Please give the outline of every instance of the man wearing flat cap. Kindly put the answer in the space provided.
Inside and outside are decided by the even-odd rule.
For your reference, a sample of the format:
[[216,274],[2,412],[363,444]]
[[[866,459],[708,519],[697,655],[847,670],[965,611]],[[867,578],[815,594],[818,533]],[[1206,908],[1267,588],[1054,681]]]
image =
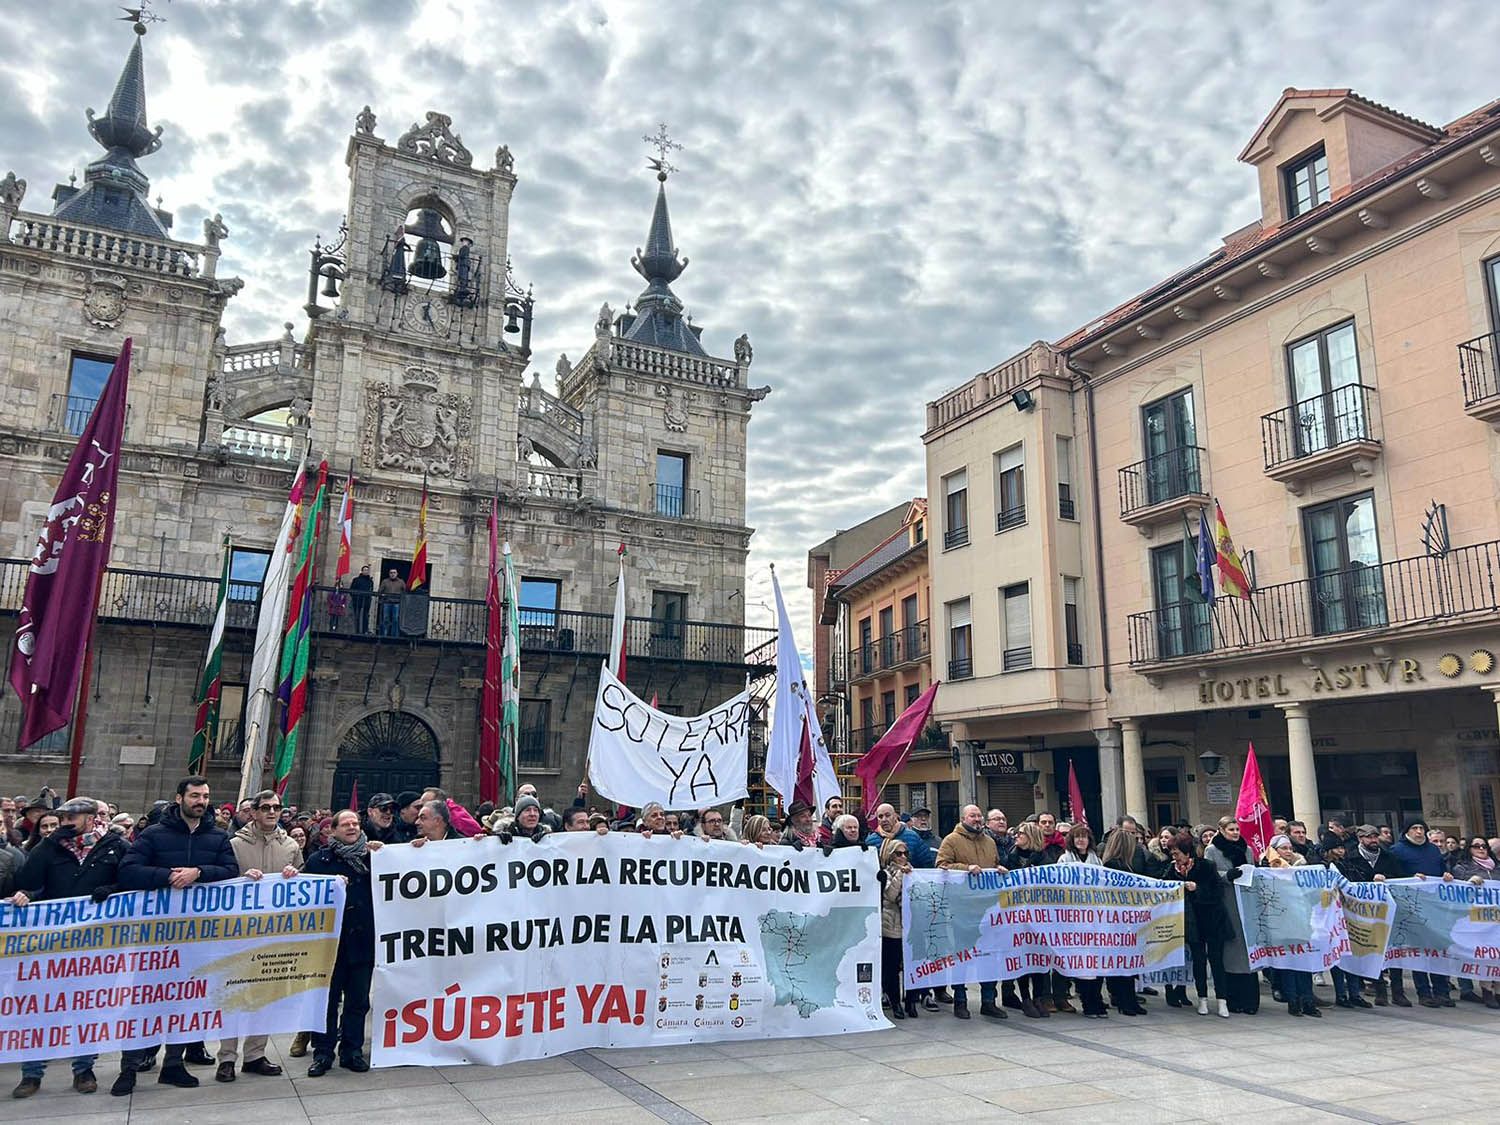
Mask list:
[[[57,810],[60,826],[34,846],[16,878],[17,889],[9,902],[18,907],[37,901],[87,896],[102,902],[115,889],[120,863],[129,847],[122,835],[95,827],[99,803],[87,797],[74,797]],[[73,1087],[79,1093],[94,1093],[98,1086],[93,1070],[96,1055],[82,1055],[72,1059]],[[46,1067],[46,1061],[28,1061],[21,1064],[21,1081],[11,1096],[25,1099],[38,1092]]]

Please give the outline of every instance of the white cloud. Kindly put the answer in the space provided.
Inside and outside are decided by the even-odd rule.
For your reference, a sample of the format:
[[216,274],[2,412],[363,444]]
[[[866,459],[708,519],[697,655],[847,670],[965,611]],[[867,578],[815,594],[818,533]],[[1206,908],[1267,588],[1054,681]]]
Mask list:
[[[778,563],[799,634],[810,637],[810,604],[801,584],[807,547],[921,490],[923,403],[1037,338],[1055,338],[1206,252],[1255,214],[1252,173],[1233,158],[1284,85],[1344,86],[1438,123],[1490,100],[1500,9],[1483,1],[1424,8],[1402,3],[1072,4],[699,2],[396,3],[180,2],[146,39],[151,117],[166,126],[165,149],[142,164],[189,239],[205,215],[221,210],[232,230],[221,269],[250,281],[228,312],[231,340],[270,337],[301,316],[306,244],[332,233],[345,206],[344,140],[361,105],[372,104],[389,139],[431,107],[448,113],[476,155],[508,143],[522,180],[513,207],[510,249],[519,275],[537,284],[536,366],[547,375],[559,351],[582,352],[601,301],[620,307],[641,288],[627,261],[645,235],[654,188],[639,137],[663,120],[686,146],[670,189],[676,239],[693,263],[676,287],[719,355],[745,330],[756,344],[755,380],[776,386],[752,421],[748,521],[756,529],[747,602],[751,624],[764,624],[769,560]],[[81,111],[105,103],[130,39],[102,5],[72,0],[11,10],[0,54],[0,165],[32,181],[31,205],[95,155]]]

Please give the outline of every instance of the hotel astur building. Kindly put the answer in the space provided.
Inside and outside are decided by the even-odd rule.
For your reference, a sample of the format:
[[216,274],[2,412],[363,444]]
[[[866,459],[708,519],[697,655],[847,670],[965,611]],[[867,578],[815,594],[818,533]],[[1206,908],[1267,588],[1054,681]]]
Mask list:
[[[976,716],[1051,712],[1047,726],[1083,747],[1091,730],[1105,815],[1128,811],[1152,822],[1209,822],[1232,810],[1248,743],[1259,754],[1274,808],[1316,825],[1335,814],[1392,825],[1420,812],[1435,826],[1493,835],[1500,831],[1500,667],[1500,355],[1500,101],[1437,127],[1342,89],[1286,90],[1239,155],[1258,177],[1261,213],[1209,255],[1053,345],[1060,362],[1002,365],[930,405],[927,436],[934,613],[973,623],[933,630],[936,666],[986,668],[990,684],[965,686],[959,714],[939,715],[970,741]],[[1024,459],[1042,468],[1048,508],[1067,490],[1085,527],[1075,550],[1058,512],[1055,551],[1002,551],[1018,419],[1031,402],[1055,420]],[[1200,587],[1197,538],[1202,514],[1213,537],[1217,500],[1251,586],[1246,598]],[[1038,678],[1014,653],[1011,638],[1041,630],[1048,657],[1047,699],[1012,700],[1011,679]],[[951,482],[969,487],[977,474],[996,499],[996,532],[972,522],[967,497],[948,503]],[[1004,557],[1037,563],[1037,574],[991,574]],[[1090,670],[1070,692],[1067,667],[1076,653]],[[970,525],[983,532],[979,551],[963,559]],[[1095,665],[1103,675],[1104,719],[1092,690]],[[993,723],[989,749],[1011,725]]]

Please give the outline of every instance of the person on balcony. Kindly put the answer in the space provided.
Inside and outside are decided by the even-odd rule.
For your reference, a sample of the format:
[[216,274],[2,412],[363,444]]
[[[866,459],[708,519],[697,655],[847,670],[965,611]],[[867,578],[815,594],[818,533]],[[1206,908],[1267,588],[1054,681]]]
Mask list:
[[338,577],[334,589],[329,592],[327,610],[331,632],[339,632],[350,607],[350,594],[343,588],[343,579]]
[[399,637],[399,626],[401,602],[407,590],[406,582],[401,578],[395,568],[390,568],[379,586],[380,603],[379,610],[379,636]]
[[374,584],[369,564],[361,568],[359,575],[350,584],[351,607],[354,619],[353,623],[354,631],[361,636],[369,633],[369,613],[371,598],[374,588]]

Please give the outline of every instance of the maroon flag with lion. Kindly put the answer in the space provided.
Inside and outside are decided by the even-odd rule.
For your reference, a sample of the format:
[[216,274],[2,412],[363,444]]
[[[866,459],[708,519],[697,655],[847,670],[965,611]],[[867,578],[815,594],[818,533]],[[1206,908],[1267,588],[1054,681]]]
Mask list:
[[9,677],[23,708],[18,745],[22,749],[69,724],[89,636],[97,609],[100,581],[110,554],[116,504],[119,454],[125,417],[132,340],[127,338],[101,395],[77,443],[49,508],[32,557],[10,661]]

